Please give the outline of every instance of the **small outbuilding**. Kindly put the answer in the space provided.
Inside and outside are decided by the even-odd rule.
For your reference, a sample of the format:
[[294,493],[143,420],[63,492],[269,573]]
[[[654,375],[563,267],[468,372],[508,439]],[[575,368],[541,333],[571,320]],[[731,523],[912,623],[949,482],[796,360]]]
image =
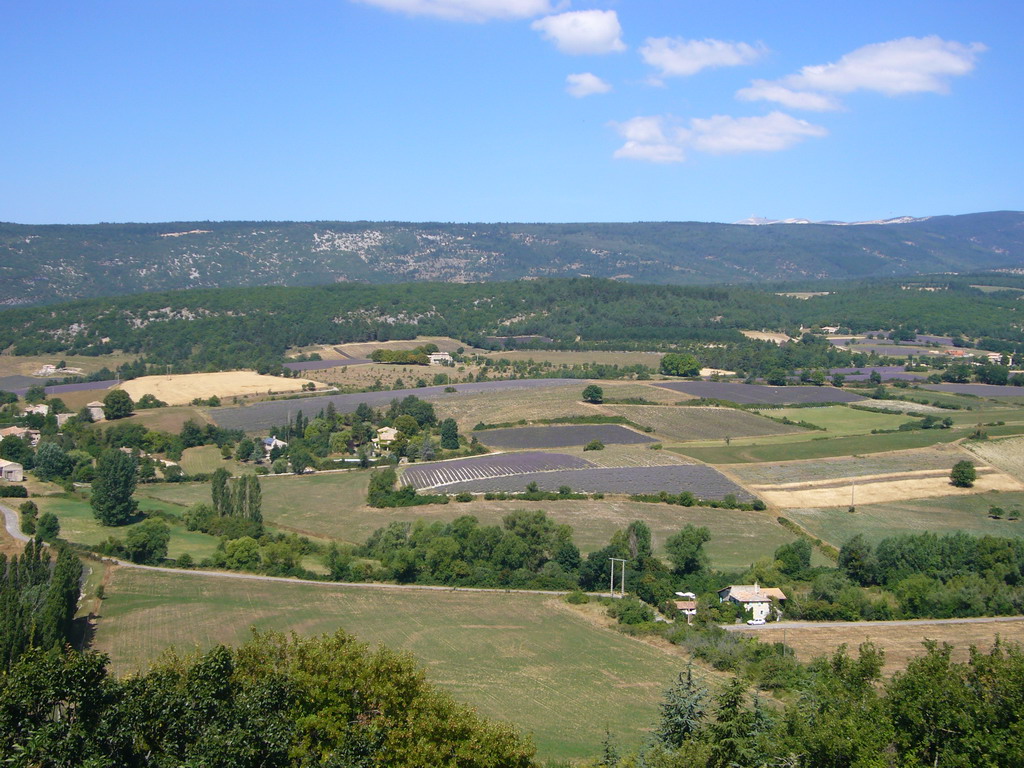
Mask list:
[[431,365],[453,365],[454,363],[453,359],[448,352],[438,352],[436,353],[432,353],[428,355],[429,363]]
[[102,402],[96,401],[92,401],[85,406],[94,422],[101,421],[105,419],[104,407]]
[[772,599],[783,602],[787,599],[781,589],[775,588],[762,588],[756,583],[752,585],[732,585],[718,591],[720,602],[728,601],[742,605],[746,611],[752,614],[751,619],[757,621],[765,621],[772,611]]
[[11,482],[22,482],[24,478],[23,466],[16,462],[0,459],[0,479]]

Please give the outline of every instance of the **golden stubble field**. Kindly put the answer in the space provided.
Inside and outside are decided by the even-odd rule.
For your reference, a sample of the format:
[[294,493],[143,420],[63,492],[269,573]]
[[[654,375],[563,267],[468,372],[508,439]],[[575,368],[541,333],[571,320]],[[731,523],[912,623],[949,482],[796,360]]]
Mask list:
[[286,378],[259,374],[253,371],[230,371],[226,372],[185,374],[165,376],[145,376],[122,383],[121,387],[136,401],[146,394],[151,394],[170,405],[187,405],[197,398],[207,399],[213,396],[224,397],[300,391],[310,380],[299,378]]
[[783,508],[834,507],[852,504],[873,504],[916,499],[981,494],[996,491],[1024,491],[1024,483],[991,467],[977,467],[977,479],[972,488],[958,488],[950,483],[948,470],[922,470],[780,485],[753,485],[747,486],[768,503]]

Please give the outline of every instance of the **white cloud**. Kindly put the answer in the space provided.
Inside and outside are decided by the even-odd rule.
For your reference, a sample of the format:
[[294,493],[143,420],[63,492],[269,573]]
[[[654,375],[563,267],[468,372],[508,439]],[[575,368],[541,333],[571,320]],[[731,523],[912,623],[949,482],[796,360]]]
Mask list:
[[[823,94],[846,93],[869,91],[891,96],[915,93],[948,93],[950,78],[965,75],[974,69],[977,56],[988,48],[980,43],[965,44],[930,36],[921,38],[910,37],[863,46],[828,64],[804,67],[798,72],[774,82],[758,81],[737,93],[738,98],[750,100],[758,99],[774,101],[793,107],[809,109],[835,109],[839,104]],[[800,99],[811,106],[798,106]]]
[[638,116],[621,123],[613,122],[609,124],[625,139],[625,143],[612,155],[618,159],[631,159],[659,163],[673,163],[682,162],[685,158],[683,147],[684,136],[678,127],[670,124],[670,119],[660,116]]
[[566,89],[569,94],[577,98],[581,98],[590,95],[607,93],[612,90],[612,86],[601,78],[589,72],[587,73],[569,74],[566,79],[567,84]]
[[627,49],[621,39],[622,29],[615,11],[586,10],[568,12],[543,18],[533,22],[531,26],[564,53],[575,55],[588,54],[604,54],[623,51]]
[[480,22],[496,19],[508,19],[527,18],[552,12],[551,0],[355,0],[388,10],[414,15],[432,16],[450,20]]
[[776,111],[764,116],[738,118],[724,115],[717,115],[710,118],[691,120],[691,135],[689,140],[694,149],[714,154],[737,153],[755,151],[777,151],[786,149],[809,137],[822,137],[828,134],[824,128]]
[[750,87],[739,90],[736,94],[737,98],[747,101],[765,100],[776,102],[789,108],[813,111],[828,111],[837,110],[842,107],[835,98],[829,95],[805,91],[796,91],[774,82],[763,80],[754,80]]
[[779,151],[790,147],[808,138],[825,136],[827,132],[824,128],[779,112],[773,112],[768,115],[752,117],[737,117],[718,115],[706,119],[692,118],[684,128],[671,118],[662,116],[641,116],[624,122],[610,124],[626,141],[614,154],[614,158],[640,160],[658,163],[683,162],[688,150],[717,154],[725,154],[758,151]]
[[689,76],[707,68],[737,66],[751,63],[764,54],[765,50],[762,46],[752,46],[746,43],[735,43],[712,39],[694,40],[664,37],[665,38],[648,38],[640,49],[641,56],[647,64],[658,69],[661,77],[682,76]]

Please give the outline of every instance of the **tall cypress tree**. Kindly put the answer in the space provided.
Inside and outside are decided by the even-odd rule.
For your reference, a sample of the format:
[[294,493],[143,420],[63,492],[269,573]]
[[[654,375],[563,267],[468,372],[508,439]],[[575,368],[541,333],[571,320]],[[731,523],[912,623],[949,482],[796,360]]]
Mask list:
[[260,481],[256,474],[248,475],[247,511],[246,509],[248,519],[255,523],[262,524],[262,498]]
[[228,480],[230,473],[222,467],[214,471],[211,480],[211,486],[212,504],[215,511],[219,516],[224,516],[230,514],[230,491],[228,487]]
[[97,463],[96,474],[92,484],[92,492],[90,503],[97,518],[104,526],[123,525],[131,521],[136,509],[136,504],[132,497],[136,487],[136,478],[137,463],[135,457],[118,449],[107,449],[100,457]]
[[665,700],[661,705],[662,715],[656,738],[664,745],[674,749],[679,747],[699,730],[706,714],[707,688],[698,684],[693,677],[693,664],[689,663],[685,676],[680,674],[677,680],[666,693]]

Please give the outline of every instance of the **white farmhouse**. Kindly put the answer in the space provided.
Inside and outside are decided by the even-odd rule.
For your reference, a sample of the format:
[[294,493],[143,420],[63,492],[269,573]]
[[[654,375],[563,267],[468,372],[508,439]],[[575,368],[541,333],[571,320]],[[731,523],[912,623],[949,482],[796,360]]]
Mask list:
[[746,611],[752,614],[751,619],[758,622],[766,620],[771,612],[773,598],[781,602],[787,599],[781,589],[775,588],[762,588],[756,583],[752,585],[732,585],[718,591],[720,602],[728,601],[742,605]]

